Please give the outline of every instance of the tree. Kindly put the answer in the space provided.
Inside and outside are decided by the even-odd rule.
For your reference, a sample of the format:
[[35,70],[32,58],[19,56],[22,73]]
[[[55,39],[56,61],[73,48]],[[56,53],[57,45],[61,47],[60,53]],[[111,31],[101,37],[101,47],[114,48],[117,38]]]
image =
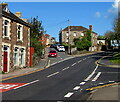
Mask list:
[[75,38],[73,41],[75,45],[78,49],[79,50],[84,50],[84,49],[88,50],[91,45],[91,30],[90,32],[89,30],[85,32],[85,36],[80,39],[81,38]]
[[42,27],[42,22],[38,21],[38,17],[34,18],[31,18],[30,24],[31,24],[30,38],[30,46],[33,47],[34,47],[35,51],[35,52],[39,57],[41,54],[42,50],[44,47],[42,44],[40,40],[42,37],[42,36],[44,33],[45,32],[43,26]]
[[116,18],[114,24],[114,29],[113,27],[114,30],[114,34],[115,32],[114,37],[116,41],[117,39],[117,43],[120,44],[119,39],[120,41],[120,11],[118,14],[118,18]]

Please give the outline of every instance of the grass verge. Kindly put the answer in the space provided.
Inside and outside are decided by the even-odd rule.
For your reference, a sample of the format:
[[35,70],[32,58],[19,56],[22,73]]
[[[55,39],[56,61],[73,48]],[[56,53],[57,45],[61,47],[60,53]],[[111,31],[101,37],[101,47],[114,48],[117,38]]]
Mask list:
[[120,64],[120,53],[118,53],[114,55],[110,60],[112,63]]

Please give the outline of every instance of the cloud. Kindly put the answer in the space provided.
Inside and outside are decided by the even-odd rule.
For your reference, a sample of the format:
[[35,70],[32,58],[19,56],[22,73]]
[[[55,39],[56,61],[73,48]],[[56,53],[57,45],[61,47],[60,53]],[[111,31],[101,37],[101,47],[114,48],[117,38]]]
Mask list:
[[111,6],[114,8],[118,8],[120,3],[117,2],[120,2],[120,0],[115,0],[113,5]]
[[101,13],[100,12],[96,12],[95,15],[95,16],[99,18],[101,15]]

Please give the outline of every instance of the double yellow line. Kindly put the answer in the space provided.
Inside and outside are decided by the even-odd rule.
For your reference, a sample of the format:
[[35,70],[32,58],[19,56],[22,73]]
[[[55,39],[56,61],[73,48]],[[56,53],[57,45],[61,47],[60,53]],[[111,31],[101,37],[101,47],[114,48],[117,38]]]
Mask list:
[[104,85],[99,86],[86,89],[86,90],[90,91],[101,88],[114,85],[119,85],[120,83],[120,82],[115,82],[117,83],[113,83]]

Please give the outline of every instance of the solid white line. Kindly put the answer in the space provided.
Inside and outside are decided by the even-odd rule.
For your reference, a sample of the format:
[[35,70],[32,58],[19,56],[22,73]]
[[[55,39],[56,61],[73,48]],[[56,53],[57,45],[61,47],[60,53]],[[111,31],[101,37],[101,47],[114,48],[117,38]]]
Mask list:
[[83,81],[87,81],[90,80],[90,79],[93,75],[97,69],[98,67],[98,65],[97,65],[93,72]]
[[69,67],[62,69],[62,71],[69,69]]
[[98,72],[98,73],[92,81],[96,81],[101,74],[101,72]]
[[72,96],[73,94],[74,93],[70,92],[69,93],[64,96],[64,97],[68,98]]
[[38,82],[40,80],[36,80],[34,81],[33,81],[29,83],[23,85],[15,88],[13,89],[17,89],[28,85],[31,84]]
[[103,83],[98,83],[101,84],[105,84]]
[[72,64],[73,67],[76,63],[73,63],[75,64]]
[[79,60],[81,61],[78,61],[79,64],[82,60]]
[[76,86],[73,90],[77,90],[80,89],[80,86]]
[[83,85],[87,82],[81,82],[80,85]]
[[52,74],[47,76],[48,77],[54,76],[55,75],[59,73],[60,72],[56,72]]

